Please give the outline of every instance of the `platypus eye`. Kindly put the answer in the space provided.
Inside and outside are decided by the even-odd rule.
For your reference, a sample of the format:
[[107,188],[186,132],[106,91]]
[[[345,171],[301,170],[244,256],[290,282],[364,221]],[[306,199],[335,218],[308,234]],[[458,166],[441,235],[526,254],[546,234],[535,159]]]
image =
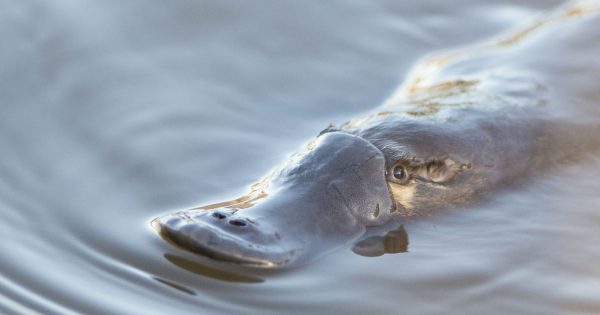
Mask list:
[[396,179],[400,180],[404,180],[407,176],[406,171],[403,166],[401,166],[397,165],[399,166],[395,166],[393,170],[393,175]]
[[409,178],[409,175],[405,166],[400,164],[395,164],[392,168],[390,174],[391,175],[389,179],[390,180],[399,184],[403,184],[407,182]]

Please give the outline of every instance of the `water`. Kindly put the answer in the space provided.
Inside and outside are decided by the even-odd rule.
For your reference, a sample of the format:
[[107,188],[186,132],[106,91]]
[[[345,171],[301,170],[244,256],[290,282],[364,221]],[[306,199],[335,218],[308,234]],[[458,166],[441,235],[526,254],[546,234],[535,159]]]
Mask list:
[[[337,1],[315,4],[276,1],[257,3],[210,1],[4,1],[0,1],[0,33],[4,43],[0,49],[0,223],[0,314],[202,314],[245,313],[268,314],[294,313],[349,314],[587,314],[600,313],[600,250],[595,242],[600,238],[599,157],[592,155],[497,195],[482,204],[408,222],[404,225],[410,240],[407,253],[369,258],[356,255],[348,247],[300,269],[276,272],[252,271],[225,266],[172,248],[155,235],[147,222],[159,214],[244,194],[246,187],[331,122],[341,123],[382,103],[407,75],[415,62],[425,54],[482,40],[527,21],[539,11],[556,6],[560,1],[511,1],[500,4],[480,0],[358,3]],[[565,61],[595,57],[600,47],[590,40],[577,56],[565,56]],[[584,90],[577,100],[598,100],[591,81],[572,82]],[[542,72],[548,82],[563,82],[564,72]],[[523,52],[523,60],[536,57]]]

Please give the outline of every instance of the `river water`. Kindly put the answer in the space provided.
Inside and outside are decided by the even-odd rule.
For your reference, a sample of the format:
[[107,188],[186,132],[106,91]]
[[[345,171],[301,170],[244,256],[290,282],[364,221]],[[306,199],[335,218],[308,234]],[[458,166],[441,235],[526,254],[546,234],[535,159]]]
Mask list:
[[[256,271],[227,266],[173,248],[154,233],[148,222],[157,215],[242,195],[251,184],[330,123],[340,123],[379,106],[406,77],[414,64],[427,53],[479,42],[528,21],[538,13],[561,4],[552,0],[490,2],[481,0],[437,1],[332,1],[324,2],[272,1],[253,2],[210,0],[142,1],[0,0],[0,148],[0,314],[543,314],[600,314],[600,175],[600,156],[592,154],[504,192],[479,205],[404,222],[409,241],[408,252],[367,258],[351,252],[351,244],[307,266],[287,271]],[[575,55],[563,56],[568,64],[600,54],[600,45],[591,40]],[[559,71],[546,71],[547,83],[567,75]],[[599,100],[598,92],[575,96],[575,100]],[[578,35],[584,38],[590,29],[582,28]],[[595,81],[572,82],[586,87]]]

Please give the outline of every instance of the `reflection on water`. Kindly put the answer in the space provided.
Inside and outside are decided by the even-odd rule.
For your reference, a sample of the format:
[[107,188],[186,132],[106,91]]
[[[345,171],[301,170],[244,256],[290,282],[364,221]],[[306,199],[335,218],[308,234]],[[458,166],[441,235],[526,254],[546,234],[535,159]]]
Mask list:
[[177,266],[190,272],[207,277],[224,281],[244,283],[257,283],[264,282],[264,279],[259,278],[248,275],[241,275],[233,273],[203,265],[198,262],[196,262],[174,255],[165,254],[164,256],[168,261]]
[[357,242],[352,248],[353,252],[359,255],[369,257],[377,257],[386,254],[394,254],[408,252],[409,238],[407,233],[404,229],[404,225],[400,225],[400,226],[388,232],[381,236],[371,236]]
[[[353,3],[338,0],[316,5],[302,2],[230,3],[219,1],[72,1],[8,0],[0,3],[0,33],[4,41],[0,53],[0,219],[0,313],[5,314],[280,314],[285,313],[402,314],[563,314],[600,312],[600,252],[598,248],[600,213],[599,185],[600,159],[593,155],[498,194],[484,204],[406,222],[390,236],[375,234],[367,243],[370,255],[405,251],[410,234],[410,251],[400,255],[358,256],[347,247],[301,269],[265,274],[219,265],[173,249],[157,237],[146,222],[160,214],[245,193],[244,188],[329,124],[343,122],[375,108],[407,75],[419,58],[440,50],[481,42],[503,31],[527,24],[538,13],[560,4],[553,0],[507,1],[500,4],[481,0]],[[579,121],[598,119],[598,56],[600,37],[596,23],[589,19],[552,32],[552,41],[534,32],[530,42],[488,64],[477,58],[450,71],[460,77],[474,67],[510,66],[526,70],[547,88],[548,106],[568,104],[566,112],[548,112],[555,115],[569,114]],[[509,97],[521,100],[538,91],[525,85]]]

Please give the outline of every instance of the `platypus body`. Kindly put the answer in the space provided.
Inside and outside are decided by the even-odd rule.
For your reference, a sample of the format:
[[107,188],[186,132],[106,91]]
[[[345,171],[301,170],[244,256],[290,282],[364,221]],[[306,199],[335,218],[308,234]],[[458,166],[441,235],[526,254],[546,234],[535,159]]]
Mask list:
[[[432,214],[445,209],[462,207],[483,199],[495,191],[577,158],[598,147],[597,106],[593,106],[591,95],[600,89],[600,67],[595,60],[577,59],[577,49],[584,49],[587,41],[600,42],[600,21],[596,16],[597,2],[573,2],[541,16],[526,26],[485,43],[428,57],[418,64],[405,83],[375,112],[340,125],[326,128],[300,152],[295,154],[252,187],[248,195],[230,201],[164,215],[151,222],[163,238],[181,248],[223,261],[260,267],[286,267],[298,265],[360,238],[369,228],[412,217]],[[556,72],[565,74],[562,80],[556,80]]]

